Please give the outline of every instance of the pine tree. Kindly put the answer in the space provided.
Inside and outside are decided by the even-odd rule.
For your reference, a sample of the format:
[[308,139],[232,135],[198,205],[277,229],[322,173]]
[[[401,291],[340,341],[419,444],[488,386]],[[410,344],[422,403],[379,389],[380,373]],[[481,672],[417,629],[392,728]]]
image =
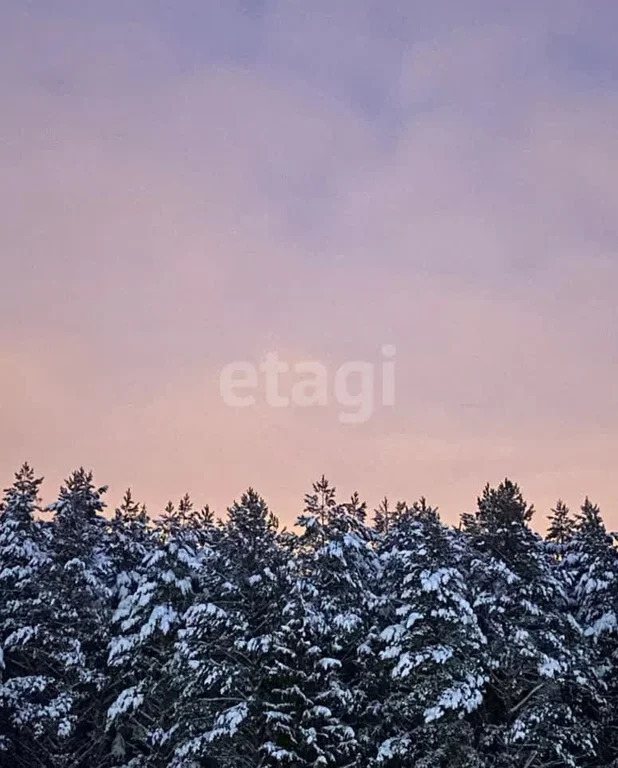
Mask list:
[[401,515],[379,547],[383,564],[381,590],[386,597],[380,634],[381,650],[374,663],[384,671],[381,707],[378,712],[377,749],[371,764],[385,767],[396,766],[473,766],[478,759],[471,746],[473,733],[467,716],[482,704],[486,677],[484,662],[485,637],[481,631],[471,604],[471,596],[461,569],[454,535],[442,525],[436,512],[422,499]]
[[618,657],[618,626],[616,608],[618,601],[618,556],[611,536],[607,531],[602,519],[599,507],[586,498],[577,517],[575,534],[567,545],[561,571],[570,591],[571,601],[575,615],[591,644],[595,670],[605,686],[606,707],[602,717],[604,726],[602,742],[604,758],[609,762],[618,758],[618,718],[615,714],[618,703],[618,667],[615,662]]
[[281,690],[289,680],[291,656],[281,618],[286,603],[285,554],[279,545],[278,523],[261,497],[250,488],[230,509],[216,546],[203,564],[200,593],[185,615],[185,625],[178,648],[178,666],[186,681],[179,699],[177,719],[180,724],[174,765],[185,766],[190,759],[199,764],[208,759],[221,768],[279,765],[283,762],[298,765],[290,730],[289,707]]
[[138,503],[133,499],[131,489],[126,490],[121,504],[116,509],[110,524],[108,550],[113,570],[115,584],[113,589],[112,602],[115,609],[120,601],[135,590],[139,575],[139,569],[144,558],[151,548],[153,537],[150,523],[145,506]]
[[[135,544],[139,544],[148,540],[150,523],[145,505],[139,503],[134,500],[131,489],[129,487],[125,492],[122,502],[115,510],[111,523],[112,533],[117,531],[119,544],[130,541]],[[137,552],[132,561],[141,559],[143,552]],[[130,545],[125,549],[131,549]]]
[[607,531],[602,519],[599,507],[586,498],[577,517],[576,533],[568,550],[568,568],[573,576],[573,592],[578,618],[589,635],[598,638],[606,634],[614,634],[618,630],[616,615],[616,599],[618,595],[618,558],[611,535]]
[[29,679],[20,699],[20,735],[32,734],[35,745],[25,764],[78,768],[102,760],[106,750],[102,718],[106,688],[104,650],[106,641],[110,571],[106,554],[105,522],[98,514],[104,506],[101,496],[105,489],[95,489],[91,475],[82,469],[74,473],[61,489],[59,501],[51,507],[56,513],[53,524],[43,527],[29,520],[26,509],[34,511],[37,483],[28,467],[24,467],[14,488],[7,495],[6,511],[19,508],[22,531],[32,528],[35,535],[39,529],[43,535],[29,538],[28,548],[48,549],[41,560],[33,551],[31,565],[36,568],[36,587],[26,581],[20,587],[30,598],[28,623],[18,635],[9,636],[6,642],[19,648],[22,658],[28,658]]
[[108,487],[94,486],[92,473],[80,468],[72,474],[61,488],[58,500],[48,508],[55,513],[51,538],[51,567],[43,588],[48,611],[46,631],[50,656],[49,663],[55,674],[59,700],[64,702],[53,719],[57,752],[55,765],[80,767],[103,761],[108,749],[104,729],[108,681],[105,659],[108,639],[113,577],[112,564],[108,554],[107,521],[101,516],[106,504],[102,498]]
[[215,521],[214,514],[208,505],[196,509],[187,493],[179,503],[178,513],[184,528],[188,531],[198,547],[203,547],[208,546],[216,541],[220,533]]
[[39,490],[42,479],[37,477],[27,463],[16,473],[14,484],[5,491],[0,517],[0,764],[34,767],[50,764],[43,725],[50,718],[55,706],[53,683],[45,663],[44,636],[41,625],[45,610],[41,597],[40,584],[49,563],[42,527],[34,516],[40,511]]
[[551,567],[542,540],[527,527],[534,509],[525,502],[517,485],[506,479],[496,490],[486,486],[475,514],[464,516],[464,529],[471,538],[474,551],[470,563],[470,576],[476,596],[475,604],[481,628],[488,640],[490,681],[482,708],[477,711],[478,751],[498,765],[525,765],[534,768],[554,763],[575,768],[594,755],[597,745],[596,707],[598,703],[597,685],[581,630],[569,614],[565,591]]
[[111,637],[108,649],[108,664],[114,684],[114,699],[108,709],[106,729],[112,742],[113,765],[130,765],[167,766],[173,752],[174,715],[176,701],[180,695],[180,683],[174,671],[175,644],[183,624],[183,614],[193,600],[201,567],[201,552],[192,531],[184,524],[190,501],[186,496],[177,509],[170,501],[149,540],[146,552],[137,569],[134,589],[123,596],[111,619]]
[[313,493],[306,496],[304,513],[296,523],[301,531],[295,553],[296,578],[285,616],[298,633],[300,662],[307,681],[298,719],[302,726],[299,738],[304,745],[302,752],[310,766],[346,766],[360,760],[367,747],[363,742],[362,724],[376,704],[372,699],[372,679],[367,673],[372,651],[368,642],[376,632],[373,626],[374,610],[378,602],[375,589],[380,566],[374,548],[375,535],[366,525],[366,508],[355,493],[349,503],[337,503],[335,490],[323,476],[313,487]]
[[548,527],[546,537],[549,552],[553,555],[556,560],[561,560],[566,550],[567,545],[573,537],[575,530],[575,523],[570,514],[570,510],[563,501],[559,499],[548,518]]

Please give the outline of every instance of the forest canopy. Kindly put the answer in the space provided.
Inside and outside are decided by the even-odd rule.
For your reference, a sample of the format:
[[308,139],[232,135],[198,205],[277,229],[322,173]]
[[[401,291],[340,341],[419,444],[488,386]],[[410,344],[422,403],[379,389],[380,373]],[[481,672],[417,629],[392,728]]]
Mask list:
[[152,518],[129,490],[113,512],[105,511],[105,491],[84,468],[71,473],[45,516],[39,496],[41,480],[26,463],[5,492],[0,512],[0,765],[33,768],[231,768],[306,767],[531,768],[612,766],[618,758],[617,635],[618,561],[613,535],[606,530],[599,508],[586,498],[575,515],[559,500],[551,513],[545,538],[529,527],[534,513],[514,481],[484,487],[474,510],[463,514],[457,527],[446,526],[428,500],[382,504],[371,513],[357,494],[342,502],[324,477],[313,485],[293,531],[284,530],[257,491],[249,489],[221,520],[186,496]]

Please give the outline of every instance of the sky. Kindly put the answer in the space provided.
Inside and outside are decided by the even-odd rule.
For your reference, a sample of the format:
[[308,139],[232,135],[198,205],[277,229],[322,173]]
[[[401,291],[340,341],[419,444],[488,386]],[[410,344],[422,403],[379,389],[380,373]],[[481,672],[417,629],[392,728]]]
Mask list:
[[[333,0],[137,0],[4,2],[0,5],[0,362],[0,477],[6,487],[24,459],[46,478],[43,497],[50,502],[63,478],[80,465],[94,469],[96,481],[108,484],[111,508],[129,485],[153,515],[186,492],[220,513],[249,486],[255,486],[286,525],[293,523],[314,480],[326,473],[343,500],[357,489],[373,508],[383,496],[411,501],[424,494],[449,523],[473,505],[483,486],[511,476],[538,510],[537,526],[559,496],[575,509],[587,494],[600,505],[608,524],[618,528],[618,304],[618,52],[615,41],[618,7],[613,1]],[[220,393],[221,370],[239,360],[257,366],[272,352],[289,365],[318,360],[328,376],[328,406],[271,406],[260,369],[253,407],[229,407]],[[338,369],[350,361],[363,361],[381,372],[384,344],[395,348],[395,400],[360,423],[342,423],[333,388]],[[279,382],[290,390],[294,370]]]

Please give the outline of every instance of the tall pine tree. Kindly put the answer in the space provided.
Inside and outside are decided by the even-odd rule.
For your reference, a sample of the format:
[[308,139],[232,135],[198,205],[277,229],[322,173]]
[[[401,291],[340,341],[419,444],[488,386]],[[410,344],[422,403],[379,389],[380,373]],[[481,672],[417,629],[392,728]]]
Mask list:
[[374,743],[379,746],[372,762],[381,766],[422,766],[471,766],[476,764],[472,729],[467,717],[482,704],[485,682],[485,639],[477,621],[465,575],[462,571],[454,533],[442,525],[436,512],[423,499],[401,514],[380,545],[381,559],[383,564],[381,589],[385,597],[380,653],[374,663],[384,668],[382,699]]
[[49,616],[41,592],[41,584],[49,567],[47,544],[41,524],[35,517],[40,510],[39,490],[42,479],[37,478],[29,465],[25,463],[16,474],[14,484],[5,491],[0,516],[0,764],[29,767],[49,765],[54,757],[46,737],[45,725],[53,716],[58,703],[53,678],[48,672],[45,623]]
[[261,497],[251,488],[229,510],[227,520],[216,540],[216,547],[205,561],[200,578],[201,589],[192,606],[187,610],[177,656],[180,675],[186,680],[177,707],[178,741],[174,765],[185,766],[189,760],[229,768],[236,766],[264,766],[298,763],[291,735],[287,703],[282,696],[282,689],[289,680],[289,670],[292,660],[281,619],[286,600],[285,554],[279,545],[278,523]]
[[596,721],[597,685],[581,630],[569,614],[565,591],[552,569],[542,541],[528,526],[534,511],[525,501],[518,486],[507,479],[496,488],[486,487],[474,514],[464,516],[464,529],[471,538],[473,549],[469,565],[480,627],[488,639],[489,681],[483,707],[477,711],[477,735],[479,752],[499,766],[524,765],[535,768],[554,763],[577,768],[594,755],[598,745]]

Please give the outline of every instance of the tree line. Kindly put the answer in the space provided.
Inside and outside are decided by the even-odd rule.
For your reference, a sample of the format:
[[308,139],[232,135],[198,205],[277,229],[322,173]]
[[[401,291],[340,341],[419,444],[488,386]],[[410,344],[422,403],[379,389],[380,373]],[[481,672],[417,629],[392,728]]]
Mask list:
[[529,526],[534,511],[511,480],[484,489],[473,512],[463,513],[459,527],[446,526],[427,500],[391,505],[386,499],[372,515],[357,494],[343,503],[324,477],[312,486],[293,532],[282,529],[262,498],[250,488],[221,521],[186,496],[153,520],[128,490],[114,514],[105,514],[104,491],[83,468],[73,472],[61,488],[50,519],[41,515],[40,479],[26,463],[5,492],[0,512],[0,765],[14,768],[329,768],[513,768],[618,766],[618,638],[616,618],[618,559],[613,536],[606,530],[599,508],[587,499],[575,516],[559,501],[552,512],[544,539]]

